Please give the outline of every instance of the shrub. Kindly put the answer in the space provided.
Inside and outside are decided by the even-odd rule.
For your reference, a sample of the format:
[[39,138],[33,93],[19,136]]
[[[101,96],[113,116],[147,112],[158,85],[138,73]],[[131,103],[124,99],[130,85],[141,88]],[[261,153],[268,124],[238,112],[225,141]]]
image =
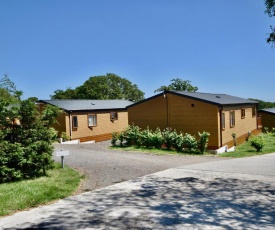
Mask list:
[[175,138],[173,142],[173,146],[177,151],[178,152],[182,152],[182,150],[184,143],[184,138],[181,132],[180,135],[179,133],[176,137],[175,135]]
[[204,131],[203,133],[198,132],[200,133],[198,133],[199,137],[198,146],[200,152],[202,155],[205,151],[208,145],[208,142],[210,134],[209,133]]
[[124,138],[124,132],[123,131],[117,134],[118,135],[118,139],[120,143],[119,142],[120,146],[123,146]]
[[265,146],[265,142],[263,136],[256,136],[255,138],[255,136],[250,139],[251,146],[255,148],[257,152],[260,152],[263,148]]
[[187,133],[184,136],[184,144],[188,149],[190,151],[196,151],[196,150],[198,147],[198,143],[195,137]]
[[61,139],[62,137],[62,141],[68,141],[70,138],[67,134],[66,132],[62,132],[60,136]]
[[151,146],[151,131],[148,126],[147,129],[141,131],[139,135],[139,142],[141,146],[144,146],[148,148]]
[[176,130],[174,130],[170,128],[167,128],[162,132],[164,144],[166,145],[167,150],[170,150],[174,144],[177,136],[177,134]]
[[115,131],[114,133],[113,131],[112,136],[111,142],[112,146],[116,146],[118,139],[118,135]]
[[263,129],[263,133],[268,133],[269,132],[269,128],[268,127],[264,127]]
[[138,143],[140,131],[140,128],[138,126],[130,125],[129,125],[124,132],[124,138],[125,140],[127,145],[139,144]]
[[160,149],[161,148],[163,143],[163,139],[161,131],[158,127],[152,134],[150,137],[151,140],[150,141],[151,145],[158,149]]

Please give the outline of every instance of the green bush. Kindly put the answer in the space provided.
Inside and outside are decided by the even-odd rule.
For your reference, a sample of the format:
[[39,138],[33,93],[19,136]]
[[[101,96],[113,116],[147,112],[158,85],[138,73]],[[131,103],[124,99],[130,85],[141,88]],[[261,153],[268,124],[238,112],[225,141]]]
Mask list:
[[184,136],[184,146],[186,146],[190,152],[195,151],[196,151],[198,147],[198,143],[196,139],[197,138],[187,133]]
[[184,138],[181,132],[180,134],[176,135],[173,141],[173,146],[177,151],[178,152],[182,152],[183,147],[184,143]]
[[251,146],[255,148],[257,152],[260,152],[263,148],[265,146],[265,142],[263,137],[261,136],[255,136],[250,139]]
[[163,139],[161,131],[158,127],[152,134],[151,136],[150,134],[150,142],[152,146],[158,149],[160,149],[161,148],[163,143]]
[[163,139],[165,145],[167,150],[170,150],[175,143],[176,137],[177,139],[177,134],[176,130],[174,130],[170,128],[165,128],[167,129],[164,129],[162,133]]
[[119,133],[118,134],[118,138],[120,146],[123,146],[124,138],[124,131],[123,131]]
[[198,150],[202,153],[206,150],[208,144],[208,140],[210,135],[208,132],[199,133],[199,141],[196,140],[196,137],[186,133],[183,137],[182,133],[178,134],[176,130],[171,128],[167,128],[162,131],[158,128],[154,131],[150,130],[148,126],[145,130],[141,130],[138,126],[129,125],[125,130],[119,133],[113,133],[111,143],[114,146],[116,146],[118,140],[120,142],[120,146],[127,145],[127,146],[132,145],[143,146],[147,148],[156,148],[161,149],[164,144],[166,148],[168,150],[170,150],[173,148],[177,150],[177,152],[182,152],[183,147],[187,148],[190,153]]
[[152,136],[151,131],[148,126],[147,129],[141,131],[139,135],[139,144],[140,146],[144,146],[148,148],[151,146],[151,141],[152,137],[150,136]]
[[70,138],[67,134],[66,132],[62,132],[60,136],[61,139],[62,137],[62,141],[68,141]]
[[201,133],[199,131],[198,136],[199,134],[198,146],[200,153],[203,154],[207,148],[208,144],[209,137],[210,135],[209,133],[204,131],[205,132]]
[[47,170],[53,168],[53,162],[52,158],[53,148],[52,144],[58,135],[55,130],[49,127],[50,124],[55,121],[54,116],[58,114],[57,108],[50,107],[46,107],[45,111],[39,113],[38,108],[34,102],[30,100],[20,101],[16,107],[0,100],[0,125],[1,129],[0,136],[0,183],[16,181],[23,179],[36,177],[41,175],[45,175]]
[[269,132],[269,128],[267,127],[263,127],[263,133],[268,133]]
[[139,139],[140,129],[138,126],[130,125],[129,125],[124,132],[124,138],[126,142],[126,145],[133,145],[138,144]]
[[118,135],[115,131],[114,133],[113,131],[112,136],[111,142],[112,146],[116,146],[117,144],[118,139]]

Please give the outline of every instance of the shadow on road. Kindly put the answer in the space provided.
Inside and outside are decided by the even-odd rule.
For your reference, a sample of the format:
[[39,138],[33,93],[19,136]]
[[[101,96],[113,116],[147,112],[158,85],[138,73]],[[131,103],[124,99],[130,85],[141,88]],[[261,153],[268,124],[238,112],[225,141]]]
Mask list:
[[275,187],[266,183],[252,180],[229,179],[217,178],[210,180],[203,180],[192,177],[188,177],[176,179],[157,178],[153,175],[146,177],[146,184],[141,177],[128,183],[128,189],[120,190],[116,185],[105,189],[99,190],[89,193],[82,194],[82,200],[78,199],[78,196],[68,198],[64,201],[69,203],[56,211],[56,215],[46,219],[42,219],[40,224],[32,225],[27,228],[33,229],[81,229],[85,228],[106,229],[178,229],[194,226],[198,229],[203,229],[203,226],[208,226],[212,229],[272,229],[275,225]]

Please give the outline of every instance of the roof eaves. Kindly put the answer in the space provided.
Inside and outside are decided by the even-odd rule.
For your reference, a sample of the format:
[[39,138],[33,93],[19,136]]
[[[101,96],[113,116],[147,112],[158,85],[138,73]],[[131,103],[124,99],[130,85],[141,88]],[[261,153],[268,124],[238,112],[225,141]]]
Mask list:
[[57,105],[53,104],[47,101],[50,101],[48,100],[40,100],[37,102],[41,102],[52,106],[55,106],[64,111],[69,113],[70,112],[72,111],[67,109],[66,109]]
[[[193,97],[189,95],[179,93],[175,91],[168,91],[169,93],[174,94],[176,95],[185,97],[191,99],[196,100],[207,103],[219,106],[233,106],[240,105],[238,106],[247,105],[254,105],[259,103],[257,102],[251,102],[253,101],[245,103],[244,102],[236,103],[222,103],[222,102],[220,103],[205,99],[194,97]],[[219,95],[221,94],[216,94]]]
[[224,104],[211,101],[195,97],[190,96],[185,94],[183,94],[173,91],[166,91],[169,93],[180,96],[195,100],[211,104],[220,106],[224,105]]
[[128,106],[126,106],[126,110],[127,109],[131,107],[135,106],[139,104],[141,104],[145,102],[149,101],[163,94],[163,95],[166,93],[162,92],[158,94],[143,100],[132,104]]
[[261,110],[259,110],[259,112],[264,113],[275,115],[275,111],[273,112],[274,111],[270,111],[263,109]]

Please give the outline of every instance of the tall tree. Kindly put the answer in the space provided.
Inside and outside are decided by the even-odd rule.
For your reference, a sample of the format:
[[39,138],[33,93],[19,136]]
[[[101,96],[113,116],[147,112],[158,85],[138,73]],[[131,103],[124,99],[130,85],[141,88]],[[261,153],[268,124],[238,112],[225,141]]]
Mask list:
[[139,101],[144,99],[144,93],[140,90],[138,88],[136,84],[132,84],[130,81],[125,78],[122,78],[117,75],[110,73],[105,74],[107,75],[95,76],[91,77],[86,81],[85,81],[83,85],[79,86],[74,89],[69,88],[65,91],[61,90],[56,90],[54,95],[51,96],[52,99],[125,99],[133,101]]
[[162,86],[154,91],[155,93],[157,92],[161,92],[169,90],[185,91],[192,92],[196,92],[198,89],[198,87],[191,85],[191,81],[187,80],[183,80],[179,78],[176,78],[171,80],[172,83],[170,85],[166,86]]
[[21,97],[23,93],[22,91],[18,90],[17,89],[15,85],[9,78],[7,74],[3,74],[5,75],[0,80],[0,99],[3,101],[8,101],[12,103],[16,103],[16,102],[20,101]]
[[[275,16],[275,0],[265,0],[265,2],[266,8],[265,13],[269,15],[269,17],[271,17]],[[271,30],[271,34],[270,32],[268,39],[267,37],[267,42],[271,44],[275,45],[275,27],[271,26],[270,25]]]
[[55,139],[57,134],[55,130],[49,126],[57,120],[55,118],[60,115],[61,111],[57,107],[51,106],[46,106],[43,111],[39,111],[39,109],[35,102],[35,97],[27,100],[20,100],[20,96],[22,95],[22,91],[17,90],[14,83],[12,83],[6,75],[1,82],[3,89],[17,99],[16,104],[14,104],[13,98],[0,98],[0,179],[0,183],[8,182],[36,177],[41,175],[45,175],[47,170],[52,168],[53,166],[52,154],[54,149],[52,144]]

